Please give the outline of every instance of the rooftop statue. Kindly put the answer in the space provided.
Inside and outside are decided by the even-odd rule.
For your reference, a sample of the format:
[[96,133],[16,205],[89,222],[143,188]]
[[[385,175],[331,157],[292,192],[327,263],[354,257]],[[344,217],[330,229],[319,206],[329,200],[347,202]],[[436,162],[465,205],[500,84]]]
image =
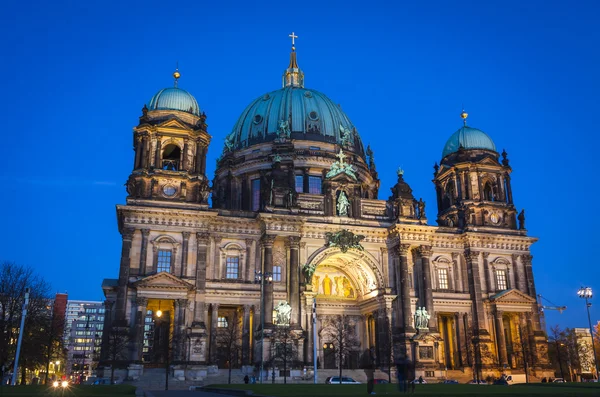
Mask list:
[[360,243],[365,237],[364,235],[357,235],[347,230],[343,229],[339,231],[334,233],[330,232],[324,233],[327,241],[327,246],[332,247],[339,247],[342,252],[344,253],[348,251],[348,249],[353,248],[358,250],[363,251],[364,249]]
[[337,156],[339,160],[334,162],[331,166],[330,171],[326,173],[326,178],[331,178],[339,174],[344,173],[351,177],[355,180],[357,180],[356,171],[353,165],[345,163],[343,159],[347,157],[341,148]]

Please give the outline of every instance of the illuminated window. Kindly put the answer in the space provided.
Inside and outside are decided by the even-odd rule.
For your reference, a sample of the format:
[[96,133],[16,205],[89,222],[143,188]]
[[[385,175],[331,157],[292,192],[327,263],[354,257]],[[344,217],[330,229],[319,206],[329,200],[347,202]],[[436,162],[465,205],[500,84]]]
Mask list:
[[251,181],[252,197],[252,211],[258,211],[260,208],[260,179],[254,179]]
[[158,250],[157,272],[170,272],[171,265],[172,253],[170,250]]
[[280,266],[273,266],[273,281],[275,282],[279,282],[281,281],[282,271],[282,267]]
[[226,278],[229,279],[237,279],[239,276],[239,257],[235,256],[236,257],[232,257],[228,256],[226,259]]
[[228,326],[228,322],[226,317],[218,317],[217,327],[222,328],[227,328]]
[[295,188],[297,193],[303,193],[304,189],[304,183],[303,181],[304,179],[302,175],[296,175],[295,178]]
[[439,270],[438,268],[438,289],[446,290],[449,289],[448,280],[448,269],[444,268],[440,268]]
[[507,284],[506,271],[504,270],[496,270],[496,275],[497,289],[501,291],[507,289]]
[[309,176],[309,193],[314,194],[321,194],[322,192],[322,188],[321,177],[315,176]]

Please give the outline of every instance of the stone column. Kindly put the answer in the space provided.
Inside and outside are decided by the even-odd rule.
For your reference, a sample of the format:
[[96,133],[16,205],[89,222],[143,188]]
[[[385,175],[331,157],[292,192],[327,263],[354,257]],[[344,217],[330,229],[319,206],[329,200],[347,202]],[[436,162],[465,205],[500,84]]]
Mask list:
[[525,292],[526,290],[523,284],[523,279],[522,281],[521,275],[519,271],[518,261],[519,255],[515,254],[512,254],[512,266],[514,274],[515,279],[515,283],[514,288],[515,288],[520,291]]
[[183,158],[182,166],[181,170],[185,171],[189,171],[189,159],[188,155],[189,145],[189,141],[188,139],[184,139]]
[[135,153],[134,164],[134,169],[136,169],[140,168],[140,164],[141,162],[140,160],[142,153],[143,150],[141,146],[142,144],[142,137],[138,135],[138,136],[135,137],[134,149]]
[[528,295],[536,299],[537,299],[536,291],[533,278],[532,263],[533,256],[528,254],[521,256],[523,263],[525,271],[527,290]]
[[244,278],[245,276],[245,280],[249,281],[253,281],[254,279],[254,275],[253,273],[255,269],[252,265],[252,261],[255,257],[254,253],[253,255],[254,240],[250,239],[246,239],[245,241],[246,247],[246,264],[245,268],[246,272]]
[[456,340],[456,350],[457,354],[456,355],[458,359],[457,363],[458,367],[462,367],[465,365],[465,361],[463,359],[463,351],[465,348],[464,327],[463,318],[461,313],[455,312],[454,315],[455,330],[456,334],[455,336]]
[[497,342],[497,346],[499,353],[499,361],[501,366],[509,365],[508,364],[506,345],[506,342],[504,334],[503,312],[497,309],[496,308],[495,315],[496,336]]
[[479,269],[479,252],[468,250],[465,254],[467,262],[467,266],[469,277],[468,283],[469,285],[469,291],[473,304],[473,326],[474,334],[485,325],[484,322],[485,316],[484,318],[483,302],[481,294],[481,279]]
[[486,285],[486,290],[487,294],[495,292],[495,288],[492,284],[492,276],[490,273],[488,258],[490,254],[486,252],[483,252],[482,255],[483,257],[484,273]]
[[195,283],[196,293],[195,299],[194,316],[192,325],[195,326],[205,327],[207,318],[204,314],[205,310],[205,298],[206,276],[207,247],[209,239],[208,233],[197,232],[196,235],[197,250]]
[[301,311],[300,306],[300,301],[299,260],[299,249],[300,237],[290,236],[288,239],[290,250],[290,264],[289,268],[290,276],[290,286],[288,298],[292,309],[290,325],[293,327],[299,327]]
[[387,247],[380,247],[381,261],[382,266],[384,273],[384,279],[388,280],[388,284],[384,286],[386,287],[392,288],[395,280],[394,271],[393,267],[389,265],[388,251]]
[[118,283],[117,306],[117,314],[116,319],[124,321],[126,318],[126,313],[128,284],[130,271],[130,255],[135,228],[123,228],[122,232],[122,248]]
[[400,263],[400,290],[402,305],[401,304],[402,313],[397,313],[399,318],[403,318],[402,327],[404,332],[415,332],[412,322],[412,314],[410,296],[410,290],[408,266],[408,259],[407,255],[410,248],[410,244],[401,244],[396,247],[396,251],[399,257]]
[[[263,273],[273,273],[273,260],[272,253],[275,236],[264,234],[261,240],[261,242],[263,249]],[[265,328],[268,328],[272,326],[272,314],[274,306],[273,297],[273,283],[264,283],[264,306],[265,310],[264,317]]]
[[452,259],[454,271],[455,285],[455,291],[458,292],[463,292],[465,291],[464,286],[464,281],[463,281],[461,268],[460,257],[458,253],[454,253],[450,254],[452,255]]
[[220,257],[220,246],[222,239],[222,237],[216,236],[214,237],[213,238],[214,243],[213,262],[213,277],[216,281],[217,280],[221,278],[221,273],[220,264],[221,266]]
[[437,330],[437,316],[434,312],[432,289],[430,258],[432,254],[431,246],[420,246],[418,251],[421,257],[423,273],[423,282],[425,297],[425,306],[427,311],[430,316],[429,323],[429,328],[433,330]]
[[161,157],[162,153],[162,144],[161,139],[163,138],[159,135],[156,136],[157,141],[156,145],[155,162],[155,167],[159,169],[162,169]]
[[141,233],[142,239],[141,245],[139,265],[136,273],[132,272],[132,275],[138,275],[145,276],[147,272],[146,269],[147,254],[148,238],[150,231],[149,229],[141,229]]
[[210,362],[214,364],[217,360],[216,361],[217,353],[216,348],[217,348],[216,344],[217,340],[216,336],[217,330],[218,316],[219,304],[214,303],[211,304],[212,308],[211,323],[210,330]]
[[506,184],[508,203],[511,204],[513,203],[512,190],[511,188],[510,177],[508,174],[505,174],[505,178]]
[[197,174],[201,173],[201,151],[202,149],[200,140],[198,140],[194,143],[196,143],[195,148],[195,162],[194,173],[198,173]]
[[179,277],[187,277],[188,257],[188,250],[189,238],[191,233],[187,231],[183,231],[185,232],[182,232],[183,241],[182,246],[182,260],[180,269],[180,273]]
[[171,346],[174,350],[174,355],[176,360],[183,360],[183,351],[182,346],[184,346],[185,330],[185,315],[184,311],[187,306],[187,299],[176,299],[174,302],[174,321],[173,328],[174,338],[173,344],[176,346]]
[[148,299],[144,297],[137,297],[135,302],[137,307],[136,309],[135,330],[135,339],[134,344],[135,352],[134,359],[141,362],[143,357],[144,330],[145,323],[145,319],[147,307]]
[[305,306],[306,324],[305,328],[307,332],[306,348],[306,352],[304,362],[305,364],[309,364],[313,362],[313,329],[312,306],[312,297],[306,296]]
[[250,312],[251,306],[247,304],[243,306],[243,314],[242,337],[242,365],[250,365]]

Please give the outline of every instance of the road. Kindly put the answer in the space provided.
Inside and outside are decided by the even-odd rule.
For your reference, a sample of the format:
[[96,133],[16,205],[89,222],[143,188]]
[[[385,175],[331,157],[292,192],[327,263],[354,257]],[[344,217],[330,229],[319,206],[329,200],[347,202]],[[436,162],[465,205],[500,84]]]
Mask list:
[[176,390],[170,391],[146,391],[146,397],[227,397],[227,395],[223,394],[214,393],[198,391]]

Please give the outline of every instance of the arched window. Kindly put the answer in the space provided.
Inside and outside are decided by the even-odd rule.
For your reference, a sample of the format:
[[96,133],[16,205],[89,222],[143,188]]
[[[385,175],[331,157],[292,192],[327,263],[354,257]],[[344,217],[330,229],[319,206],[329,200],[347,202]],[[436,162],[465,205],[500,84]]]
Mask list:
[[163,150],[162,155],[162,169],[166,170],[177,171],[179,170],[180,161],[181,153],[181,149],[176,145],[171,143],[166,146]]
[[444,207],[447,208],[453,205],[454,205],[456,196],[454,182],[453,180],[449,180],[446,185],[444,201],[445,205]]
[[492,186],[490,182],[485,182],[483,192],[484,200],[490,201],[494,201],[494,195]]

